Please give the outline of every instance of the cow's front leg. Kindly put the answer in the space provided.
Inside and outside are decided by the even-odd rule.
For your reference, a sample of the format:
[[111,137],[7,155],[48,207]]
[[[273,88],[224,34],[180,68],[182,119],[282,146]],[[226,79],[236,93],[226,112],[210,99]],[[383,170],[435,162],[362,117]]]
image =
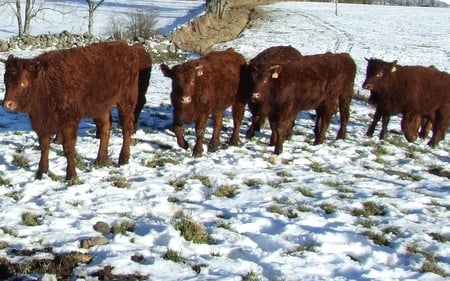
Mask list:
[[63,150],[67,161],[66,176],[66,180],[73,180],[77,178],[76,170],[76,166],[75,162],[76,152],[75,148],[77,136],[77,127],[78,123],[72,123],[65,126],[63,133]]
[[44,135],[38,135],[39,140],[39,144],[41,152],[39,164],[38,169],[36,175],[36,179],[42,179],[42,175],[45,173],[48,173],[49,165],[49,161],[48,156],[49,158],[49,152],[51,136],[46,134]]
[[207,123],[208,117],[207,115],[203,115],[198,119],[195,126],[196,138],[196,143],[193,150],[193,156],[196,157],[201,157],[201,156],[203,152],[203,141]]
[[292,123],[290,119],[283,121],[279,121],[276,123],[276,127],[277,137],[275,143],[275,148],[274,153],[277,154],[277,155],[282,153],[283,151],[283,144],[286,139],[287,135],[288,127],[292,125]]
[[[121,151],[120,151],[118,164],[123,165],[128,164],[130,156],[130,150],[132,135],[134,131],[134,116],[132,112],[128,112],[123,114],[123,120],[122,129],[123,141]],[[107,147],[107,142],[106,145]]]
[[189,147],[189,146],[188,142],[184,139],[183,134],[183,124],[180,124],[174,123],[173,128],[177,141],[178,146],[184,149],[188,149]]
[[210,141],[208,147],[208,152],[212,152],[216,150],[219,146],[220,142],[220,134],[223,122],[223,120],[224,112],[217,112],[212,115],[213,123],[213,133]]
[[382,126],[381,131],[379,135],[379,139],[382,140],[384,139],[388,131],[388,124],[390,120],[390,116],[388,115],[383,115],[381,118],[382,122]]

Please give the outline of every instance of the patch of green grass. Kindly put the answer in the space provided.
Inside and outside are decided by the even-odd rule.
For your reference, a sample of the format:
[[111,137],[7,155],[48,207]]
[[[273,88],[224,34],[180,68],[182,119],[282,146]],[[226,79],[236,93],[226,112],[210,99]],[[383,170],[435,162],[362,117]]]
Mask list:
[[444,167],[440,166],[433,166],[428,169],[428,171],[429,173],[440,177],[444,177],[450,179],[450,171],[444,169]]
[[181,253],[174,250],[168,249],[166,253],[164,254],[163,259],[172,261],[178,263],[186,263],[186,259],[181,255]]
[[169,181],[169,186],[170,184],[173,188],[174,186],[175,191],[179,191],[183,189],[186,183],[186,181],[185,180],[181,178],[176,178],[178,179],[174,179]]
[[167,198],[168,202],[175,203],[179,203],[181,200],[179,198],[172,196],[170,196]]
[[182,237],[184,237],[187,241],[191,241],[197,244],[208,244],[212,243],[212,239],[208,232],[205,229],[203,225],[193,220],[193,218],[187,215],[182,214],[180,218],[175,222],[174,228],[180,232]]
[[114,224],[111,227],[111,233],[115,234],[119,234],[126,235],[128,231],[129,232],[134,232],[135,226],[134,222],[126,220],[122,221],[120,223]]
[[420,269],[421,272],[430,272],[439,275],[443,277],[448,277],[447,272],[446,274],[445,270],[438,266],[438,265],[436,262],[424,261]]
[[225,185],[221,186],[212,194],[217,197],[222,197],[231,198],[235,197],[236,193],[236,192],[238,189],[236,186],[232,185]]
[[298,253],[302,254],[306,252],[318,252],[317,247],[320,245],[318,245],[314,242],[305,242],[305,243],[298,246],[295,249],[288,252],[286,253],[289,255],[293,255]]
[[375,192],[372,194],[381,198],[391,198],[391,196],[385,193],[381,192],[377,192],[379,191]]
[[314,209],[312,207],[304,204],[300,204],[302,205],[298,205],[296,209],[297,211],[302,212],[310,212]]
[[330,170],[322,166],[320,163],[316,162],[312,162],[310,166],[312,170],[313,171],[317,173],[330,173]]
[[358,222],[358,224],[359,224],[364,227],[369,229],[377,225],[377,222],[369,218],[365,218]]
[[125,188],[123,189],[129,188],[131,184],[129,180],[125,177],[120,175],[110,175],[106,180],[111,183],[112,186],[119,188]]
[[438,260],[433,252],[421,249],[419,247],[417,244],[407,245],[407,253],[412,254],[421,254],[424,258],[425,260],[422,265],[420,269],[421,272],[430,272],[434,273],[443,277],[448,277],[448,274],[441,268],[438,265],[439,260]]
[[213,186],[212,182],[211,181],[207,176],[203,175],[200,175],[198,174],[193,176],[193,179],[195,179],[199,180],[202,184],[203,185],[208,188]]
[[0,177],[0,186],[10,186],[11,184],[11,180],[7,178],[5,178],[1,176]]
[[296,189],[296,191],[301,193],[303,196],[312,198],[314,197],[314,193],[310,190],[306,188],[300,187]]
[[156,154],[154,158],[154,159],[147,161],[144,165],[145,167],[152,168],[156,168],[165,166],[167,164],[178,165],[180,162],[176,159],[173,157],[169,157],[165,155],[161,154]]
[[18,201],[23,197],[23,194],[19,191],[13,191],[9,192],[3,195],[6,197],[8,197],[12,199],[17,202]]
[[366,236],[376,244],[382,246],[389,246],[389,242],[387,236],[383,233],[378,233],[373,231],[367,230],[362,233],[362,234]]
[[66,201],[66,203],[75,207],[80,206],[82,206],[84,202],[85,201],[79,200],[68,200],[70,201]]
[[427,234],[429,235],[435,240],[441,243],[446,243],[450,241],[450,238],[443,234],[434,232],[429,233]]
[[244,182],[245,185],[250,186],[257,186],[262,184],[263,182],[259,179],[246,179]]
[[321,202],[320,207],[326,214],[331,214],[336,213],[337,209],[337,207],[336,206],[331,204],[332,203],[322,203]]
[[281,206],[275,204],[269,207],[268,206],[268,211],[274,213],[285,216],[288,218],[294,218],[298,217],[298,215],[294,209],[290,208],[289,208],[286,210],[281,207]]
[[22,224],[26,226],[34,226],[41,225],[42,223],[42,217],[38,214],[31,212],[24,212],[21,217],[22,219]]
[[363,203],[363,208],[356,208],[351,211],[351,215],[361,217],[378,216],[384,216],[386,213],[383,206],[378,206],[375,202],[371,201],[367,201]]
[[390,234],[398,235],[403,232],[402,231],[401,228],[393,226],[389,226],[382,229],[382,231],[383,233],[387,234],[392,233]]
[[258,274],[253,271],[252,271],[247,274],[248,275],[243,276],[242,281],[259,281],[263,280],[258,276]]
[[29,160],[22,154],[14,154],[13,157],[12,164],[16,166],[16,167],[23,168],[28,168],[30,167]]
[[15,237],[19,236],[18,235],[18,232],[14,229],[8,226],[5,226],[1,227],[1,229],[2,230],[4,234],[9,235]]
[[219,227],[233,232],[236,232],[235,229],[234,230],[231,226],[231,224],[227,223],[221,223],[217,226]]

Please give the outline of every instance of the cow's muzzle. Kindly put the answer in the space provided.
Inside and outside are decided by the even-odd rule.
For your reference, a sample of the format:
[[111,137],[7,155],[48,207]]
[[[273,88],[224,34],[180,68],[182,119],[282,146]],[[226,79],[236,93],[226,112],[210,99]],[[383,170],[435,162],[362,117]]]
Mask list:
[[261,101],[261,93],[257,92],[256,93],[252,93],[251,97],[251,101],[255,103],[257,103]]
[[369,90],[373,90],[374,86],[373,83],[368,83],[364,82],[362,86],[363,88],[364,89]]
[[9,110],[15,110],[17,107],[17,103],[13,102],[15,101],[9,101],[7,100],[3,102],[3,107]]
[[180,98],[180,103],[183,104],[187,104],[191,102],[191,97],[184,97],[184,96]]

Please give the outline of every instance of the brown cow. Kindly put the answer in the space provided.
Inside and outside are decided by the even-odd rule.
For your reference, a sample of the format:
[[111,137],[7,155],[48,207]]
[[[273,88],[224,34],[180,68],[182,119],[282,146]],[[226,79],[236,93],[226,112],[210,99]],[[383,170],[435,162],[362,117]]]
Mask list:
[[243,118],[245,107],[245,92],[244,87],[241,83],[241,76],[245,74],[246,62],[243,56],[231,49],[212,52],[205,56],[179,64],[171,68],[164,64],[159,65],[163,74],[172,79],[172,85],[171,100],[173,108],[173,123],[178,145],[186,150],[189,146],[183,135],[183,125],[187,123],[195,123],[196,141],[193,151],[193,157],[202,156],[203,148],[202,144],[209,115],[212,115],[213,123],[213,134],[207,149],[210,153],[219,147],[219,134],[222,127],[222,121],[226,107],[232,106],[234,129],[230,141],[230,145],[238,145],[240,126]]
[[407,140],[412,141],[416,140],[419,121],[424,117],[431,121],[433,134],[428,144],[433,147],[441,140],[445,138],[445,134],[450,124],[450,74],[439,70],[434,67],[414,66],[402,66],[397,64],[397,61],[391,62],[386,62],[379,59],[369,59],[366,71],[366,78],[362,86],[366,89],[377,92],[381,96],[378,100],[377,108],[381,107],[384,113],[399,112],[403,114],[401,125],[402,129]]
[[[149,85],[151,73],[152,63],[152,59],[148,52],[143,48],[141,44],[136,44],[132,46],[131,51],[133,51],[139,59],[139,91],[138,100],[134,112],[134,132],[136,132],[140,113],[144,107],[146,102],[146,93]],[[100,133],[99,124],[94,118],[94,122],[96,123],[96,138],[100,139]],[[62,144],[62,135],[58,134],[55,139],[55,143]],[[110,114],[110,123],[112,123],[112,117]],[[118,117],[121,118],[121,116]],[[121,123],[121,121],[118,122]]]
[[326,54],[299,57],[288,62],[251,72],[252,78],[255,83],[253,98],[258,98],[264,111],[268,113],[269,120],[275,125],[274,135],[275,141],[275,154],[281,154],[283,142],[286,138],[289,128],[295,120],[298,113],[303,110],[316,109],[315,139],[314,144],[320,144],[324,142],[326,133],[337,103],[339,107],[341,126],[337,135],[337,139],[344,139],[346,135],[346,129],[349,117],[349,108],[353,93],[354,79],[356,72],[356,66],[350,55],[345,53],[339,54],[326,53]]
[[123,136],[123,143],[118,162],[121,165],[129,162],[131,137],[134,127],[136,106],[138,102],[139,90],[139,67],[141,58],[134,49],[142,47],[133,47],[124,42],[119,41],[94,44],[88,47],[51,51],[30,59],[16,58],[11,54],[5,62],[5,72],[4,79],[6,86],[6,92],[3,106],[7,109],[28,113],[32,128],[38,134],[41,156],[36,176],[39,180],[44,173],[48,173],[48,156],[51,136],[60,133],[63,137],[63,146],[64,154],[67,160],[66,179],[71,180],[76,179],[75,158],[75,147],[78,124],[82,118],[94,118],[99,126],[100,136],[100,143],[96,163],[100,165],[106,164],[108,157],[108,147],[110,128],[110,110],[114,105],[118,105]]
[[[266,49],[261,52],[249,61],[248,68],[249,73],[257,71],[259,69],[263,69],[268,66],[275,65],[286,62],[297,57],[301,57],[301,53],[298,50],[291,46],[274,46]],[[261,126],[267,117],[268,113],[263,111],[263,109],[260,105],[257,98],[252,100],[251,95],[253,89],[253,85],[250,85],[249,89],[250,91],[250,96],[247,102],[250,111],[252,115],[252,122],[246,134],[246,138],[251,138],[255,136],[255,131],[259,131]],[[271,145],[274,145],[273,133],[271,139]],[[292,133],[292,126],[291,129],[288,133],[289,137]],[[251,78],[247,80],[252,84]],[[273,124],[271,124],[271,128],[273,131]]]
[[[390,120],[390,116],[400,113],[400,109],[395,107],[387,101],[383,99],[383,95],[375,91],[370,91],[369,103],[375,106],[376,108],[372,121],[366,133],[367,136],[372,137],[376,127],[380,119],[382,120],[382,127],[379,136],[380,140],[384,139],[387,132],[387,126]],[[424,116],[419,117],[421,118],[417,118],[417,122],[416,122],[418,130],[420,126],[420,131],[419,136],[422,138],[426,138],[428,135],[432,125],[431,119]],[[429,67],[436,69],[433,65]],[[366,57],[365,60],[369,61]],[[380,104],[380,106],[377,105]]]

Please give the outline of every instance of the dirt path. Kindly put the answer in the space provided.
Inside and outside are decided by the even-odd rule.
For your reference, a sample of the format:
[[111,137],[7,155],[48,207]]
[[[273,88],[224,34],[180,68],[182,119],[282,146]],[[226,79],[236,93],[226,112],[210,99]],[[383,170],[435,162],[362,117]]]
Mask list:
[[[246,27],[251,19],[263,16],[261,10],[257,9],[257,5],[279,2],[275,0],[267,0],[263,1],[259,0],[255,0],[251,1],[245,1],[245,5],[229,7],[221,18],[211,13],[207,13],[195,19],[183,28],[175,30],[174,32],[169,35],[170,40],[179,48],[184,50],[202,54],[208,53],[213,45],[221,42],[225,42],[236,38]],[[252,1],[252,5],[248,3]]]

